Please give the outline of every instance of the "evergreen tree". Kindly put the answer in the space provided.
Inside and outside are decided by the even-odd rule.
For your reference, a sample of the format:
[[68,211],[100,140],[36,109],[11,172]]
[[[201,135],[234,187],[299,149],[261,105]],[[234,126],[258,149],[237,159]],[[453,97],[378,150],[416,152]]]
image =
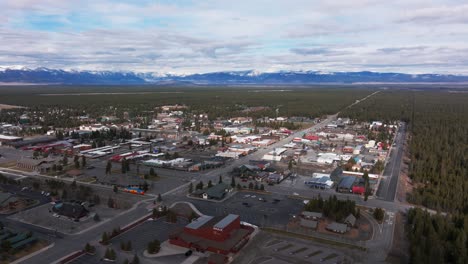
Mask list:
[[235,188],[236,185],[235,178],[233,175],[231,178],[231,187],[234,188]]

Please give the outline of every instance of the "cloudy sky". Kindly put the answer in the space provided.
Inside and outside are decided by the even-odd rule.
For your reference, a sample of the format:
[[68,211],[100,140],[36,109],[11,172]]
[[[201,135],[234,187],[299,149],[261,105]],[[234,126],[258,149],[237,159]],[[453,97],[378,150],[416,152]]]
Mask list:
[[447,0],[394,0],[390,1],[358,0],[329,0],[325,1],[301,0],[169,0],[158,1],[134,0],[91,0],[87,1],[59,0],[0,0],[0,66],[28,67],[33,68],[40,67],[82,70],[103,70],[175,73],[188,73],[254,69],[260,71],[296,70],[351,71],[367,70],[384,72],[468,74],[468,2]]

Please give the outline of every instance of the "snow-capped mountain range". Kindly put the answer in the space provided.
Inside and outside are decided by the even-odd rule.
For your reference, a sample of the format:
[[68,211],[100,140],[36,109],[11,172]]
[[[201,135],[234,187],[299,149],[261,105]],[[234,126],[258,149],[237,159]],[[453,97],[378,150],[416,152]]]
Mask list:
[[211,85],[217,84],[238,85],[258,84],[259,85],[298,85],[315,84],[338,83],[348,84],[355,83],[457,83],[468,82],[468,76],[457,75],[427,74],[384,73],[365,71],[357,72],[332,72],[310,71],[295,71],[261,72],[253,70],[243,71],[231,71],[195,74],[183,75],[156,73],[119,72],[115,71],[89,71],[67,70],[42,68],[31,69],[18,66],[12,67],[0,67],[0,83],[6,84],[11,83],[45,84],[88,85],[122,85],[137,84],[141,85],[146,84],[188,84]]

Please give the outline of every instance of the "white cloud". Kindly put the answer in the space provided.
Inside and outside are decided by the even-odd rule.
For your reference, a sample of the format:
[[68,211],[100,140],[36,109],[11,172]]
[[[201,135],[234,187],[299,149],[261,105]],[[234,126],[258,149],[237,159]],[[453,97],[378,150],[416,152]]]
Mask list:
[[187,73],[229,70],[255,69],[263,71],[282,70],[370,70],[416,72],[468,72],[468,62],[464,58],[468,53],[467,5],[456,1],[435,1],[431,3],[421,0],[405,1],[401,0],[389,1],[366,0],[348,1],[313,1],[307,0],[249,1],[245,0],[231,1],[195,1],[191,4],[164,3],[151,1],[147,4],[137,4],[132,1],[109,1],[5,0],[0,3],[0,15],[4,17],[4,22],[0,26],[0,60],[3,65],[24,65],[30,67],[44,67],[70,69],[149,71]]

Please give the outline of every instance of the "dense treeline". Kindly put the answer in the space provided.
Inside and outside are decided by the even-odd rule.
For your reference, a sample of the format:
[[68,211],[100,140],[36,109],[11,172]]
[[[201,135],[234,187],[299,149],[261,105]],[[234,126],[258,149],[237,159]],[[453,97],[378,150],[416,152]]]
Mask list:
[[408,122],[410,135],[409,147],[411,160],[409,173],[414,183],[415,188],[408,198],[411,202],[431,208],[448,212],[446,216],[430,214],[419,209],[410,209],[408,215],[407,232],[410,243],[411,263],[467,263],[468,237],[468,111],[468,92],[461,90],[455,92],[445,91],[420,91],[385,91],[353,107],[342,114],[358,120],[382,120],[386,121],[401,120]]
[[[124,112],[128,112],[131,117],[152,117],[157,106],[173,104],[184,104],[190,107],[191,112],[198,114],[208,114],[209,119],[226,118],[238,116],[249,116],[255,118],[268,116],[275,117],[277,108],[279,116],[294,116],[315,117],[335,113],[356,100],[362,98],[371,93],[371,89],[359,89],[341,88],[325,89],[319,88],[282,90],[278,89],[238,88],[233,89],[221,88],[146,88],[142,90],[134,87],[125,89],[121,87],[92,90],[86,87],[81,88],[69,87],[60,90],[54,88],[40,87],[22,87],[15,89],[3,88],[0,92],[1,103],[29,107],[29,110],[22,109],[16,110],[14,116],[0,112],[2,120],[14,123],[24,111],[40,112],[44,114],[42,125],[53,125],[61,127],[70,126],[76,126],[77,122],[72,116],[88,114],[92,118],[97,118],[103,115],[112,115],[122,119]],[[266,106],[260,111],[245,112],[245,107]]]
[[428,212],[418,208],[409,210],[407,228],[408,236],[410,243],[411,263],[458,263],[460,264],[468,262],[467,253],[468,221],[468,215],[443,216],[439,214],[431,216]]
[[342,114],[358,120],[403,120],[409,122],[409,130],[411,137],[409,142],[411,159],[410,168],[410,176],[414,182],[416,187],[409,197],[409,201],[434,209],[451,212],[459,211],[468,214],[468,93],[452,93],[445,91],[384,91],[353,107]]

